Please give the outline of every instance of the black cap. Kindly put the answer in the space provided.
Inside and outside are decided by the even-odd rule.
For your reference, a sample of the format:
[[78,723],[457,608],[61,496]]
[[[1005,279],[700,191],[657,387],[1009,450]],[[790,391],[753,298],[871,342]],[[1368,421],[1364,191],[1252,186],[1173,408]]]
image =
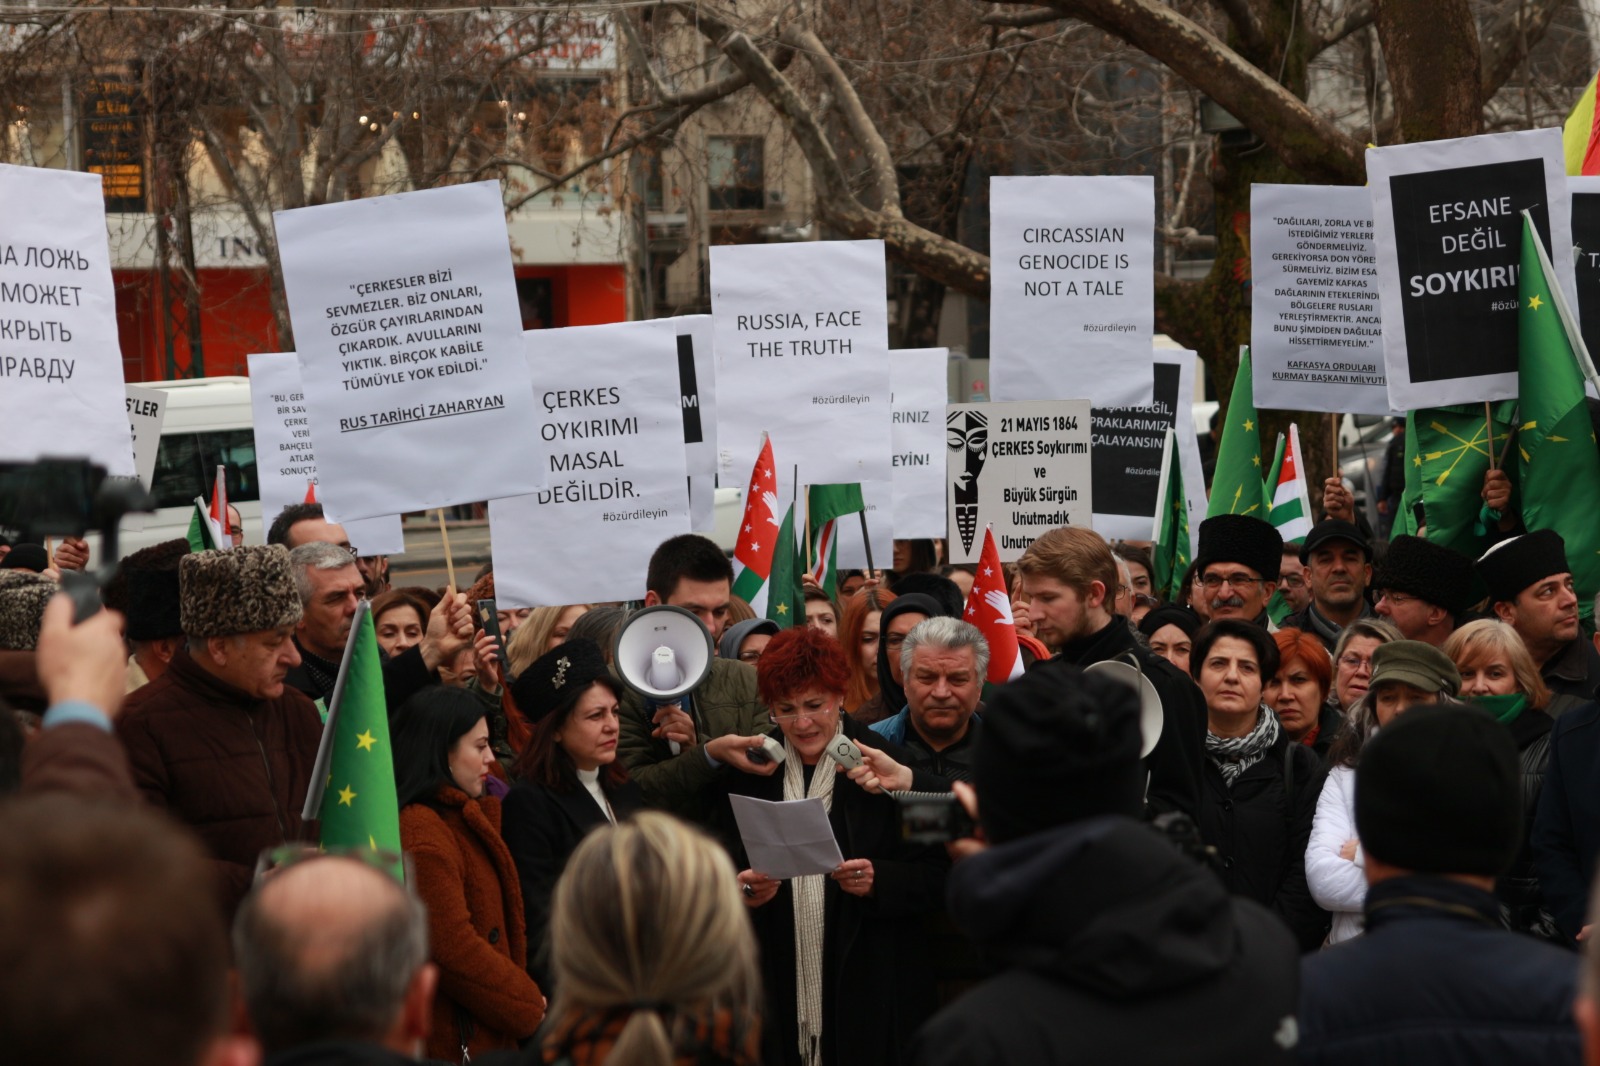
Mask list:
[[1197,613],[1190,608],[1180,605],[1168,604],[1154,608],[1146,613],[1136,626],[1147,638],[1166,625],[1176,626],[1191,638],[1197,633],[1202,621]]
[[1476,561],[1476,569],[1489,591],[1491,599],[1498,602],[1515,600],[1522,591],[1535,583],[1553,575],[1571,572],[1562,537],[1553,530],[1537,530],[1503,541],[1489,549]]
[[11,569],[24,570],[36,573],[41,573],[50,566],[48,554],[42,545],[30,543],[21,543],[13,546],[0,562],[0,569]]
[[1276,582],[1280,576],[1283,546],[1282,538],[1275,527],[1263,520],[1246,515],[1224,514],[1205,519],[1199,526],[1199,548],[1195,561],[1197,575],[1214,563],[1237,563],[1256,571],[1264,581]]
[[1417,597],[1425,602],[1455,613],[1464,611],[1482,597],[1475,592],[1475,578],[1472,559],[1446,547],[1412,535],[1399,535],[1392,539],[1383,558],[1376,566],[1372,586],[1375,590],[1390,590]]
[[1334,540],[1346,540],[1357,546],[1369,562],[1373,556],[1370,544],[1353,523],[1340,519],[1330,518],[1316,524],[1307,535],[1299,551],[1299,557],[1302,563],[1308,562],[1310,555],[1325,543]]
[[1001,843],[1103,813],[1138,817],[1143,805],[1144,775],[1141,765],[1140,699],[1132,687],[1114,678],[1081,670],[1057,659],[1040,664],[999,689],[987,703],[973,761],[974,783],[979,794],[980,818],[991,841]]
[[510,685],[512,698],[517,708],[531,724],[536,724],[553,713],[570,706],[593,682],[600,681],[617,694],[617,683],[610,673],[600,648],[592,640],[578,639],[562,643],[536,660],[520,673]]
[[1509,868],[1520,847],[1523,815],[1522,787],[1517,748],[1509,730],[1477,707],[1425,705],[1410,708],[1376,734],[1363,748],[1356,776],[1355,821],[1362,847],[1373,857],[1399,868],[1425,873],[1499,876]]

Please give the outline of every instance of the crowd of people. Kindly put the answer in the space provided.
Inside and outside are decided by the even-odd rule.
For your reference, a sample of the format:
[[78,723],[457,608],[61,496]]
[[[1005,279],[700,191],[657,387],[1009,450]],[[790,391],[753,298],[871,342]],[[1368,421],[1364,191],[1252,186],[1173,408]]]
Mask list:
[[[1024,672],[991,682],[989,644],[966,610],[974,569],[941,565],[937,542],[897,542],[892,571],[838,574],[837,595],[808,582],[803,618],[784,628],[734,597],[731,561],[695,534],[662,542],[641,579],[641,604],[679,606],[703,622],[717,651],[703,682],[670,703],[648,698],[620,678],[613,648],[634,604],[563,604],[475,613],[495,592],[490,567],[467,590],[391,586],[384,559],[363,558],[314,503],[285,509],[262,545],[196,553],[179,540],[128,555],[101,591],[106,609],[78,623],[57,579],[89,560],[83,544],[10,547],[0,564],[0,792],[16,793],[0,805],[0,1045],[8,1062],[310,1065],[419,1062],[857,1066],[1015,1062],[1573,1063],[1600,1060],[1600,965],[1590,901],[1600,838],[1600,640],[1586,635],[1562,538],[1503,522],[1478,560],[1410,535],[1382,542],[1356,521],[1348,491],[1330,481],[1320,522],[1296,545],[1256,517],[1222,514],[1200,523],[1194,563],[1164,601],[1149,548],[1069,526],[1040,535],[1005,576]],[[365,598],[380,649],[402,850],[318,847],[319,824],[302,816],[344,647]],[[778,879],[757,867],[734,815],[735,798],[820,803],[843,861],[829,871]],[[945,813],[933,833],[904,815],[910,797]],[[860,764],[827,757],[843,736]]]

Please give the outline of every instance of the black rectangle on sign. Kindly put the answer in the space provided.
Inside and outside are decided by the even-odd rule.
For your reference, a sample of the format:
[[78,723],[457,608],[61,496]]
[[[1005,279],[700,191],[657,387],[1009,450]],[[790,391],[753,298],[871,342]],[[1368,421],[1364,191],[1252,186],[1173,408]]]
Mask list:
[[1154,366],[1153,406],[1143,407],[1096,408],[1092,410],[1092,499],[1095,513],[1106,515],[1154,515],[1166,431],[1175,425],[1181,369],[1176,363],[1158,362]]
[[679,335],[677,339],[679,372],[685,444],[703,443],[702,421],[698,401],[698,389],[694,361],[693,338],[689,335]]
[[1574,247],[1579,251],[1575,261],[1577,308],[1583,338],[1591,353],[1599,350],[1600,340],[1600,193],[1574,193],[1572,197],[1572,235]]

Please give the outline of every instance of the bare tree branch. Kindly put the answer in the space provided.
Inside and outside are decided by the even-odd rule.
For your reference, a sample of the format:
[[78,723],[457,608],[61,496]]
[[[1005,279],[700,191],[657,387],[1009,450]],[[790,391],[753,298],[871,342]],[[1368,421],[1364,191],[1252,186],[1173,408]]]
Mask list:
[[890,151],[873,119],[868,115],[858,93],[831,53],[813,31],[791,27],[781,36],[784,42],[805,53],[811,65],[832,91],[834,106],[839,110],[856,142],[865,155],[873,181],[873,188],[885,213],[896,217],[903,216],[898,177]]
[[1316,55],[1343,40],[1352,34],[1373,24],[1375,13],[1371,0],[1362,0],[1349,5],[1329,24],[1318,33],[1310,50],[1312,55]]
[[1479,34],[1481,54],[1481,99],[1486,102],[1492,98],[1513,74],[1532,48],[1542,39],[1558,10],[1566,5],[1558,0],[1520,0],[1501,6],[1485,24]]
[[1024,28],[1061,21],[1065,16],[1053,8],[1037,8],[1020,12],[995,11],[983,16],[981,22],[992,26],[1016,28]]
[[1250,0],[1213,0],[1226,15],[1237,33],[1247,52],[1256,55],[1265,54],[1269,49],[1262,23]]

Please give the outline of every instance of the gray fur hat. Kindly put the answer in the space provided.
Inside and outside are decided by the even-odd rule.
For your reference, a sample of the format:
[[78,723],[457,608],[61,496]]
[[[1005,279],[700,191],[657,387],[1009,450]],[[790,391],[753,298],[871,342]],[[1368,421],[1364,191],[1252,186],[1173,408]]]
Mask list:
[[24,651],[35,649],[45,607],[59,588],[56,582],[40,574],[20,569],[0,570],[0,650]]
[[296,624],[302,617],[301,601],[292,573],[288,549],[280,545],[238,547],[230,550],[211,550],[183,556],[179,566],[182,631],[189,637],[201,638],[257,632]]

